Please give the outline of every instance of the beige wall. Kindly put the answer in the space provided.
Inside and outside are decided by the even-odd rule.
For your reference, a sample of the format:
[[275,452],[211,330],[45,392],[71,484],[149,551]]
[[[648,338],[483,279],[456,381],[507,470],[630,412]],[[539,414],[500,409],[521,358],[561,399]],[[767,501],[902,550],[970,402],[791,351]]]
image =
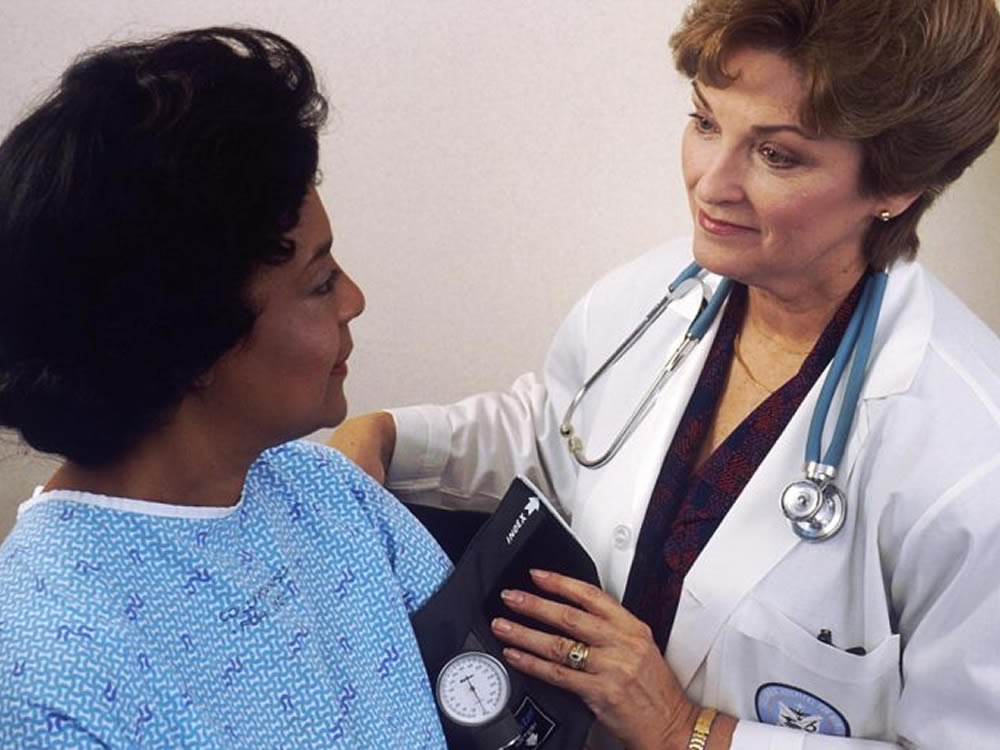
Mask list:
[[[5,131],[83,46],[142,32],[213,23],[243,22],[273,28],[299,43],[315,61],[337,113],[323,141],[324,196],[335,224],[337,256],[367,292],[369,307],[354,328],[357,345],[348,386],[353,412],[421,400],[449,400],[474,390],[502,387],[521,371],[538,367],[550,335],[576,296],[605,270],[657,242],[690,228],[675,154],[688,106],[686,90],[670,69],[665,39],[684,6],[680,0],[217,0],[6,0],[0,13],[0,129]],[[924,258],[995,329],[1000,330],[1000,304],[994,291],[1000,273],[1000,211],[1000,147],[994,147],[927,219]],[[31,486],[51,470],[51,462],[30,461],[11,441],[0,442],[0,534]]]

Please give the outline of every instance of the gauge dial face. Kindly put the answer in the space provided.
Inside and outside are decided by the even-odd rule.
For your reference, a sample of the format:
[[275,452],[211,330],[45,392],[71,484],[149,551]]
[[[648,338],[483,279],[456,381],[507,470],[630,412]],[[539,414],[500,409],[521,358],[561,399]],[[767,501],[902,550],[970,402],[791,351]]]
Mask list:
[[455,723],[464,726],[480,726],[493,720],[504,710],[510,695],[510,679],[505,667],[491,655],[476,650],[455,655],[442,669],[437,679],[436,692],[437,700],[445,716]]

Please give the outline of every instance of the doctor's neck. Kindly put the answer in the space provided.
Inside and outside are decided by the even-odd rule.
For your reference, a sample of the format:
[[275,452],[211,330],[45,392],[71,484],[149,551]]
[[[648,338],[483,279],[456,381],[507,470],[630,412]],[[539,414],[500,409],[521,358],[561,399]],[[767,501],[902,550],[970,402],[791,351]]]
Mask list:
[[747,309],[743,325],[744,332],[750,329],[789,352],[808,352],[838,309],[865,272],[865,266],[847,269],[842,273],[824,276],[819,283],[777,283],[764,286],[748,285]]

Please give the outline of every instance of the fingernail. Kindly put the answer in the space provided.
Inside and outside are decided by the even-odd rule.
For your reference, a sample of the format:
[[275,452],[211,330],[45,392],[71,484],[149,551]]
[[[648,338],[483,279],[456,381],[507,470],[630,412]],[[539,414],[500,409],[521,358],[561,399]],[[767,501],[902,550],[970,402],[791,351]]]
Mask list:
[[548,571],[536,569],[531,569],[530,574],[535,578],[539,579],[543,579],[547,578],[551,575]]
[[503,654],[506,659],[512,662],[520,661],[521,657],[520,652],[514,649],[508,648],[503,649]]
[[494,618],[491,624],[494,630],[498,632],[506,633],[511,631],[512,629],[511,623],[502,618]]
[[521,592],[505,589],[501,591],[501,598],[512,603],[521,603],[524,597]]

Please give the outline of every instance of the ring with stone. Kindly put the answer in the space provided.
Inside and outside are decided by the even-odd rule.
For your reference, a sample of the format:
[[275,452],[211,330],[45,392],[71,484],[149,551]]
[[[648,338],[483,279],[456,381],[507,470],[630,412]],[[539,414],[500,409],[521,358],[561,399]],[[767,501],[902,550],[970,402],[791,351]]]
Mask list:
[[574,641],[571,645],[566,654],[564,661],[565,665],[575,670],[582,671],[586,670],[587,661],[589,654],[589,645],[579,641]]

